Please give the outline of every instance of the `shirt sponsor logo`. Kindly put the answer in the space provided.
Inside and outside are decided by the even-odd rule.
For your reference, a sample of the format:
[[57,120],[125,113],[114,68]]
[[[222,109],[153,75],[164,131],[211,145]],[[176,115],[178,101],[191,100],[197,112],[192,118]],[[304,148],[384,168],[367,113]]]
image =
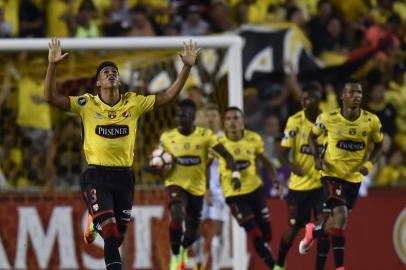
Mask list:
[[176,163],[180,165],[186,166],[190,166],[197,165],[201,163],[201,160],[199,156],[181,156],[176,158]]
[[[312,155],[310,148],[311,147],[307,144],[302,144],[304,145],[301,145],[300,149],[300,153],[305,154]],[[318,151],[319,153],[323,153],[324,151],[324,146],[320,145],[318,145]]]
[[365,143],[363,142],[357,142],[348,140],[344,140],[342,141],[338,141],[336,147],[344,150],[351,151],[359,151],[364,149],[365,147]]
[[126,125],[97,125],[95,131],[96,134],[102,137],[109,138],[116,138],[123,137],[129,135],[129,127]]
[[239,171],[246,169],[250,166],[250,161],[246,161],[242,160],[243,161],[238,161],[236,162],[236,166]]

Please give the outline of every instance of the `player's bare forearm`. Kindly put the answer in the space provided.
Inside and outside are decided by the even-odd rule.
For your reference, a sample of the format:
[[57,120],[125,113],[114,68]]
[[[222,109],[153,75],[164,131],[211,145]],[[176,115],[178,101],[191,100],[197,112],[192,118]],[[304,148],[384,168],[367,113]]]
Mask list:
[[157,94],[155,103],[154,108],[157,108],[173,101],[174,101],[179,94],[183,87],[190,73],[191,68],[192,67],[188,65],[184,65],[180,73],[174,83],[165,91],[158,94]]
[[232,156],[222,144],[218,144],[212,148],[217,152],[225,159],[227,163],[227,167],[231,169],[232,171],[236,171],[237,170],[237,166],[233,157]]
[[44,100],[49,103],[62,109],[63,110],[68,111],[70,107],[70,103],[69,98],[58,93],[56,87],[56,63],[49,63],[48,65],[44,86]]
[[315,157],[319,157],[321,156],[321,152],[320,154],[319,149],[317,141],[318,135],[315,134],[311,131],[309,135],[309,144],[310,150],[313,156]]
[[374,143],[374,147],[373,150],[370,155],[369,160],[370,162],[375,163],[377,162],[379,158],[382,153],[383,144],[381,142],[379,143]]
[[265,168],[265,169],[267,173],[271,178],[273,182],[279,182],[278,177],[278,175],[275,168],[269,159],[263,154],[258,154],[257,157],[262,163]]
[[303,174],[303,170],[302,169],[291,162],[289,160],[289,156],[290,148],[286,147],[281,147],[280,153],[278,157],[281,162],[283,166],[287,167],[290,171],[300,176],[304,175]]

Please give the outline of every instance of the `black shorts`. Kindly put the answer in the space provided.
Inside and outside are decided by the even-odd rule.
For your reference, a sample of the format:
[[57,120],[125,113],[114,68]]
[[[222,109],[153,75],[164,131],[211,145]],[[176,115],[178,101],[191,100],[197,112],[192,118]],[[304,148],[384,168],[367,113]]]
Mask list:
[[317,189],[306,191],[298,191],[289,189],[286,199],[287,204],[288,208],[288,223],[292,226],[302,227],[310,221],[311,216],[312,212],[314,219],[317,219],[323,210],[323,188],[317,188]]
[[195,221],[196,222],[200,221],[202,209],[203,209],[203,196],[194,195],[187,191],[181,187],[172,185],[166,187],[167,196],[168,200],[168,207],[175,203],[179,203],[184,207],[187,218]]
[[134,175],[132,169],[125,167],[109,167],[89,165],[87,170],[83,174],[81,180],[81,188],[90,213],[96,221],[98,217],[111,212],[115,217],[117,223],[126,223],[130,222],[133,203],[134,189]]
[[261,186],[259,188],[250,193],[242,195],[233,196],[226,198],[226,204],[230,207],[232,214],[236,219],[241,227],[247,220],[253,219],[259,224],[270,222],[270,217],[268,208],[266,203],[266,199]]
[[346,205],[349,210],[353,208],[356,202],[358,196],[359,190],[361,183],[354,183],[337,178],[333,177],[325,176],[321,178],[323,187],[325,207],[329,209],[332,209],[336,207]]

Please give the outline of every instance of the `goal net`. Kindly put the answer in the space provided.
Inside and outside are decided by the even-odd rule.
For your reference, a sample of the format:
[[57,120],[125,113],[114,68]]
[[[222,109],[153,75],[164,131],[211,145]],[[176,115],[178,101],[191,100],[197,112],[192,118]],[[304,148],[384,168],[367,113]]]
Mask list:
[[[1,128],[0,137],[3,147],[2,151],[8,155],[1,167],[6,179],[11,185],[10,189],[35,191],[39,190],[71,192],[77,190],[80,179],[80,172],[85,166],[81,155],[80,122],[72,115],[47,106],[42,99],[43,81],[47,66],[48,39],[11,39],[0,41],[0,59],[4,62],[0,69],[2,81],[0,98],[4,100],[1,111]],[[69,56],[57,66],[57,84],[59,91],[67,95],[79,95],[87,92],[94,93],[95,85],[95,71],[100,62],[108,60],[115,62],[119,68],[124,91],[133,91],[145,95],[157,93],[169,87],[176,78],[182,64],[176,53],[182,48],[182,42],[187,42],[189,38],[173,37],[161,38],[112,38],[90,39],[61,39],[62,51],[69,51]],[[137,191],[133,210],[136,223],[130,229],[129,237],[123,251],[125,255],[128,269],[167,269],[169,250],[167,222],[168,218],[163,190],[163,179],[145,170],[150,154],[157,144],[160,134],[165,130],[174,126],[174,104],[170,104],[144,115],[140,120],[136,143],[134,167]],[[213,37],[192,37],[203,50],[181,94],[184,97],[188,95],[188,90],[195,87],[201,90],[203,103],[210,102],[217,103],[222,113],[227,106],[232,105],[242,107],[242,60],[241,56],[242,42],[238,36],[217,36]],[[235,223],[227,222],[225,228],[225,244],[222,261],[223,267],[230,269],[246,269],[247,259],[244,235]],[[104,263],[97,252],[92,251],[77,262],[78,268],[103,268]],[[102,247],[101,239],[95,244]],[[80,233],[75,231],[75,241]]]

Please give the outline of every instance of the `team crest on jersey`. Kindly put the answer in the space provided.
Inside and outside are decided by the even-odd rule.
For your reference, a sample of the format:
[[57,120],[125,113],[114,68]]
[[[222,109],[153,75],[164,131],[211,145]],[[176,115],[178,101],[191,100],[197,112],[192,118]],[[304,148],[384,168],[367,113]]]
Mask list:
[[78,105],[82,106],[86,104],[86,102],[87,102],[85,97],[80,97],[78,100]]
[[114,119],[116,116],[116,112],[114,111],[109,111],[108,114],[108,116],[110,119]]
[[95,117],[97,119],[102,119],[102,115],[100,113],[96,112]]
[[184,147],[185,150],[189,150],[191,146],[190,143],[186,143],[185,142]]
[[130,112],[126,111],[127,112],[123,112],[122,116],[125,118],[128,118],[130,116]]
[[356,133],[356,129],[354,128],[349,128],[349,134],[351,135],[355,135]]
[[234,150],[234,154],[239,155],[241,152],[241,150],[237,148],[237,149]]

